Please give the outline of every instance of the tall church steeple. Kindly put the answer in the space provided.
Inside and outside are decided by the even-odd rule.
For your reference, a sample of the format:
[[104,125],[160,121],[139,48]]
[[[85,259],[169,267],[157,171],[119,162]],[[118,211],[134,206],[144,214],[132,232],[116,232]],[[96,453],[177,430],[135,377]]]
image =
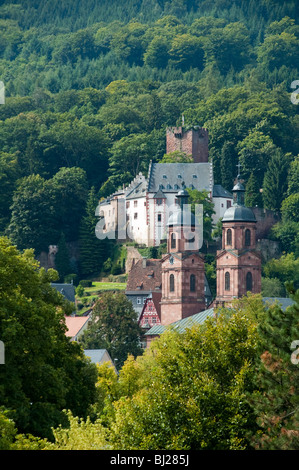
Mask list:
[[222,249],[217,252],[216,263],[217,261],[217,288],[216,305],[223,304],[231,302],[235,298],[239,298],[247,294],[248,290],[254,293],[259,293],[261,290],[261,258],[256,249],[256,219],[252,210],[244,206],[244,200],[245,188],[241,182],[240,171],[240,165],[238,165],[239,170],[236,183],[232,190],[233,194],[233,205],[226,211],[222,220]]
[[200,312],[205,309],[204,284],[205,279],[204,274],[204,260],[199,251],[198,239],[197,222],[194,216],[190,211],[186,210],[189,196],[187,190],[182,190],[177,195],[178,204],[177,208],[169,218],[167,228],[167,243],[168,253],[162,258],[162,287],[161,310],[161,324],[166,325]]

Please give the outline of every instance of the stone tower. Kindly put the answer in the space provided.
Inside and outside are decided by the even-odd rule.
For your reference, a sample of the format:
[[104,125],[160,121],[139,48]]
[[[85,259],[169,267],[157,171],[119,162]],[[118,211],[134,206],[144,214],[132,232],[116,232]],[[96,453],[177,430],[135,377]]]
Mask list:
[[166,134],[166,154],[175,151],[180,151],[192,156],[194,163],[208,163],[208,133],[207,129],[196,126],[188,129],[182,126],[178,127],[172,127],[167,129]]
[[167,249],[168,253],[162,258],[162,287],[161,310],[161,325],[167,325],[204,310],[205,308],[204,285],[204,260],[202,256],[199,252],[199,237],[196,229],[197,223],[194,215],[184,209],[188,201],[188,191],[182,190],[177,194],[178,204],[178,208],[169,218],[167,230]]
[[217,252],[216,260],[217,266],[217,293],[215,305],[228,305],[235,298],[239,298],[247,294],[247,292],[257,293],[261,293],[261,257],[259,253],[256,249],[256,220],[253,211],[244,205],[244,197],[245,189],[240,180],[240,175],[238,175],[236,184],[233,189],[233,205],[225,211],[222,221],[222,249]]

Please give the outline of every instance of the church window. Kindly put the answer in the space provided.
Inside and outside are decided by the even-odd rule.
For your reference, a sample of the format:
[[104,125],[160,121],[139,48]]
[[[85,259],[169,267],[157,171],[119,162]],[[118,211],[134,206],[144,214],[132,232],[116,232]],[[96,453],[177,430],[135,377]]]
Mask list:
[[174,233],[172,233],[171,236],[171,248],[174,249],[176,248],[176,237]]
[[227,272],[225,274],[225,290],[230,290],[230,274],[231,273]]
[[249,229],[246,229],[245,232],[245,246],[250,246],[251,244],[251,233]]
[[246,289],[247,291],[251,291],[252,289],[252,273],[250,272],[248,272],[246,276]]
[[171,274],[169,280],[169,282],[170,292],[174,292],[175,288],[174,283],[174,276],[175,275]]
[[228,229],[227,232],[226,237],[227,245],[232,245],[232,233],[231,229]]
[[191,274],[190,277],[190,292],[195,292],[196,288],[196,278],[194,274]]
[[162,218],[162,214],[160,213],[158,214],[157,215],[157,221],[160,222],[161,222]]

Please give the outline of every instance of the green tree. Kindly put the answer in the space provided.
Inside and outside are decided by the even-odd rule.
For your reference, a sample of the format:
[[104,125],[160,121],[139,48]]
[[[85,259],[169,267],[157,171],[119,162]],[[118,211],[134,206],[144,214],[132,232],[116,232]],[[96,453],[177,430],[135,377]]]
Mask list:
[[78,240],[80,223],[85,207],[86,201],[88,194],[88,183],[85,171],[81,168],[77,167],[67,168],[63,167],[57,172],[49,182],[52,192],[52,204],[54,205],[55,213],[55,227],[60,236],[61,230],[64,234],[67,242]]
[[96,348],[100,348],[107,349],[112,359],[117,361],[117,367],[120,368],[127,358],[128,354],[139,355],[141,351],[139,344],[139,337],[141,332],[136,319],[136,313],[133,308],[131,303],[123,293],[104,293],[98,300],[93,309],[90,326],[84,333],[80,339],[85,349]]
[[66,335],[65,316],[71,314],[73,307],[57,290],[51,287],[51,282],[57,281],[57,273],[51,269],[45,272],[34,258],[32,250],[27,250],[21,253],[11,243],[8,239],[1,237],[0,242],[0,287],[0,336],[5,345],[5,364],[0,367],[0,378],[1,382],[0,399],[3,406],[7,409],[19,432],[47,438],[52,436],[51,427],[66,422],[62,410],[69,409],[74,413],[86,419],[88,407],[95,398],[96,369],[86,359],[82,350],[78,344],[69,340]]
[[233,182],[236,175],[236,155],[234,143],[226,141],[223,146],[221,150],[220,166],[221,172],[221,183],[223,187],[229,191],[233,188]]
[[11,216],[10,223],[7,230],[9,235],[12,240],[20,249],[29,248],[34,248],[38,254],[42,251],[48,251],[48,245],[58,242],[58,235],[55,225],[55,208],[53,202],[53,196],[49,182],[46,181],[38,175],[33,175],[21,179],[14,193],[11,209]]
[[64,279],[66,275],[70,274],[71,270],[70,261],[69,251],[67,246],[65,237],[64,233],[62,233],[58,242],[58,251],[55,257],[55,267],[59,274],[59,278],[60,282],[64,282]]
[[[204,324],[193,327],[180,334],[172,330],[164,332],[135,362],[135,367],[130,367],[133,394],[114,402],[115,416],[110,426],[111,432],[110,437],[114,448],[131,449],[166,449],[170,450],[189,449],[195,450],[206,449],[244,449],[249,447],[248,435],[256,431],[254,416],[246,398],[247,393],[251,393],[254,368],[251,362],[255,355],[257,341],[255,321],[239,307],[233,312],[219,312],[217,319],[207,319]],[[254,302],[255,310],[263,310],[262,301]]]
[[255,173],[251,173],[251,174],[247,183],[246,182],[245,201],[245,205],[248,207],[262,207],[262,199],[260,191],[260,188],[257,179],[254,174]]
[[281,205],[283,200],[286,195],[287,189],[287,180],[288,170],[289,164],[287,158],[280,152],[278,151],[273,154],[264,177],[263,186],[263,194],[262,192],[264,206],[265,208],[274,210],[275,211],[280,211]]
[[98,200],[95,193],[95,189],[94,187],[90,190],[86,205],[85,213],[81,220],[79,236],[80,258],[80,270],[83,277],[86,277],[97,274],[102,270],[102,266],[109,253],[108,248],[108,240],[99,240],[95,234],[95,229],[98,219],[94,214],[98,204]]
[[169,39],[163,36],[155,36],[148,46],[144,55],[144,60],[145,64],[151,67],[162,68],[166,68],[168,64],[169,56],[170,58],[169,51],[171,46]]
[[254,442],[257,449],[268,450],[299,450],[299,444],[298,426],[299,420],[298,394],[299,388],[298,349],[299,296],[299,295],[299,291],[289,287],[290,294],[295,303],[283,311],[279,304],[270,307],[264,320],[258,326],[259,342],[258,354],[261,359],[256,376],[257,391],[252,395],[252,400],[261,430],[254,437]]

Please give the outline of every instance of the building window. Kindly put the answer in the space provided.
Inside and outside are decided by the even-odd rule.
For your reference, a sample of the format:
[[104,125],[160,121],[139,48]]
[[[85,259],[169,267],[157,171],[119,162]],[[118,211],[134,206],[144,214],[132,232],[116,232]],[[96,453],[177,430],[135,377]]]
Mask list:
[[228,245],[232,245],[232,233],[231,229],[228,229],[226,235],[227,246]]
[[158,205],[162,205],[162,199],[156,199],[156,204]]
[[231,206],[231,200],[227,200],[226,203],[227,208],[230,208]]
[[162,221],[162,214],[160,213],[158,214],[157,215],[157,221],[160,222]]
[[194,274],[191,274],[190,279],[190,292],[195,292],[196,288],[196,278]]
[[225,290],[230,290],[230,274],[231,273],[227,272],[225,274]]
[[174,249],[176,248],[176,236],[173,232],[171,235],[171,248]]
[[138,201],[136,199],[134,202],[134,207],[137,207]]
[[250,246],[251,244],[251,231],[248,229],[246,229],[245,232],[245,246]]
[[137,299],[137,304],[140,305],[141,305],[141,299],[139,296]]
[[246,276],[246,290],[248,291],[252,291],[252,273],[250,272],[248,272]]
[[134,219],[137,219],[138,217],[138,213],[134,213]]
[[171,274],[169,280],[169,286],[170,292],[174,292],[175,288],[174,283],[174,276],[175,275]]

